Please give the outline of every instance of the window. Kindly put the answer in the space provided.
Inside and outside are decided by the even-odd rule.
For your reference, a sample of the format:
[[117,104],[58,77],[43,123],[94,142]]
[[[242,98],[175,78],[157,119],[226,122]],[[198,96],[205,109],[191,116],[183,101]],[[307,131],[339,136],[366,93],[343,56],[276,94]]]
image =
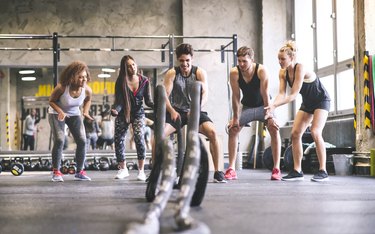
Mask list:
[[338,51],[337,56],[339,62],[348,59],[352,58],[354,55],[354,21],[353,23],[354,12],[353,1],[343,0],[336,0],[337,2],[336,13],[337,11],[337,36],[338,34],[337,47]]
[[352,58],[354,54],[354,13],[353,0],[322,0],[300,1],[294,1],[295,11],[294,17],[295,27],[295,36],[296,42],[299,48],[298,57],[298,61],[312,67],[329,93],[332,100],[330,115],[346,114],[353,113],[354,103],[354,85],[353,70],[351,66]]
[[325,0],[316,0],[316,22],[317,44],[317,64],[318,68],[322,68],[333,64],[333,36],[332,17],[331,19],[332,11],[332,2]]
[[336,100],[331,96],[336,92],[334,91],[335,89],[334,79],[333,75],[329,75],[325,77],[320,77],[320,80],[327,91],[330,94],[331,100],[330,112],[331,111],[335,110],[334,109],[335,104]]
[[337,106],[338,110],[340,110],[353,109],[354,105],[354,73],[353,69],[349,69],[351,70],[346,70],[337,74],[337,96],[341,98],[337,98]]

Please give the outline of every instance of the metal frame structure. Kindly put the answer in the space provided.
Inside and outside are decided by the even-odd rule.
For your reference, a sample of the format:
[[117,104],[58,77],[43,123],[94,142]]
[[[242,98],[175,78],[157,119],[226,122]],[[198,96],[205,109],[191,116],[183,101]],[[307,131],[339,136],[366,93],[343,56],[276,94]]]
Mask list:
[[[166,54],[164,53],[168,52],[169,69],[174,66],[174,59],[173,61],[175,40],[178,39],[220,39],[231,40],[227,45],[221,45],[219,49],[195,49],[196,52],[221,52],[221,62],[225,63],[225,53],[232,52],[233,54],[233,60],[234,66],[237,65],[237,61],[236,57],[237,51],[237,34],[233,34],[232,36],[179,36],[171,34],[167,36],[108,36],[86,35],[82,36],[74,35],[61,35],[55,32],[51,35],[45,34],[0,34],[0,40],[52,40],[52,48],[32,48],[0,47],[0,51],[53,51],[53,70],[54,86],[57,86],[58,68],[58,63],[60,60],[60,51],[91,51],[96,52],[101,51],[112,52],[120,51],[161,52],[161,61],[165,63]],[[59,39],[78,39],[106,39],[111,40],[111,48],[74,48],[60,47]],[[168,41],[160,46],[162,48],[139,49],[119,48],[115,43],[120,39],[164,39]],[[230,45],[232,45],[232,49],[228,49]]]
[[[178,40],[185,39],[228,40],[229,42],[225,45],[221,45],[220,48],[210,49],[196,49],[193,51],[206,53],[215,52],[220,52],[221,62],[224,63],[226,54],[228,55],[232,53],[234,66],[237,65],[237,42],[238,38],[236,33],[231,36],[182,36],[170,34],[166,36],[109,36],[87,35],[61,35],[56,32],[52,34],[0,34],[0,40],[13,40],[17,41],[28,40],[40,40],[51,41],[52,47],[39,48],[37,47],[0,47],[0,51],[48,51],[53,53],[53,78],[54,86],[56,86],[58,81],[58,64],[60,61],[60,51],[83,52],[98,52],[102,51],[109,52],[134,51],[147,52],[160,52],[161,56],[161,62],[165,62],[167,56],[169,68],[174,67],[175,41]],[[85,40],[99,39],[110,40],[111,47],[107,48],[72,48],[64,47],[61,41],[66,39],[87,39]],[[138,49],[122,48],[118,46],[118,42],[124,39],[140,39],[138,40],[151,39],[164,40],[166,43],[162,43],[160,48],[152,48],[148,49],[146,48]],[[9,155],[1,155],[0,157],[7,156],[9,157]]]

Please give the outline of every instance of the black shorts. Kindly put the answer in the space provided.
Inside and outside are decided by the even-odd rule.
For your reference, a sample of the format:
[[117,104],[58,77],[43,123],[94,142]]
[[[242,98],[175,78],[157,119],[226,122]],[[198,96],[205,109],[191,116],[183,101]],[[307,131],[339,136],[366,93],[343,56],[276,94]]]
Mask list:
[[301,105],[300,110],[306,112],[310,114],[313,114],[316,109],[321,109],[325,110],[329,112],[330,110],[330,100],[324,100],[314,105],[310,105],[308,106],[303,103]]
[[[181,128],[187,124],[188,120],[188,113],[186,112],[184,112],[176,111],[180,114],[181,122],[179,121],[172,121],[171,116],[169,112],[166,113],[166,123],[170,124],[172,126],[177,130],[177,129]],[[212,122],[212,120],[208,117],[208,113],[206,112],[200,112],[199,122],[199,126],[200,125],[207,121]]]

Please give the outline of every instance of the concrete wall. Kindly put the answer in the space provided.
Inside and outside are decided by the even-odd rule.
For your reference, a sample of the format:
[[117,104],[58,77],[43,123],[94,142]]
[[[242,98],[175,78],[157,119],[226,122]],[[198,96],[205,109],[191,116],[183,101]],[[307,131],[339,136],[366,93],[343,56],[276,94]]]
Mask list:
[[[263,22],[262,26],[263,30],[263,39],[262,37],[264,65],[267,67],[269,76],[269,84],[270,94],[274,99],[278,93],[279,83],[279,78],[278,76],[280,67],[277,58],[279,49],[287,39],[290,39],[290,34],[286,33],[290,30],[290,24],[288,28],[288,14],[280,14],[280,12],[287,13],[288,9],[292,10],[289,5],[291,1],[284,1],[264,0],[262,9],[263,13]],[[284,105],[275,109],[275,115],[277,116],[277,120],[280,126],[284,126],[287,121],[290,120],[290,111],[288,110],[290,105]],[[270,145],[270,138],[266,137],[266,145]],[[286,133],[282,138],[289,138],[289,133]]]
[[[238,38],[238,48],[245,45],[255,48],[257,62],[261,56],[262,20],[262,1],[252,1],[240,0],[236,1],[214,0],[207,1],[193,0],[183,0],[183,35],[206,35],[217,36],[237,34]],[[228,83],[229,71],[234,64],[232,57],[227,58],[226,63],[220,63],[220,53],[195,53],[195,63],[205,69],[208,73],[209,93],[209,101],[205,108],[215,124],[219,135],[224,143],[223,146],[224,152],[227,152],[227,142],[228,138],[225,129],[225,125],[229,120],[231,111],[230,102],[230,87]],[[218,40],[201,40],[185,39],[184,41],[192,44],[195,48],[199,49],[220,48],[221,44],[228,44],[224,41]],[[240,137],[240,151],[248,151],[252,129],[248,128],[244,128]]]
[[[270,69],[270,78],[276,82],[271,82],[271,93],[275,94],[278,83],[275,75],[278,68],[275,51],[285,39],[286,32],[285,7],[284,1],[272,0],[204,0],[149,0],[145,1],[133,0],[92,0],[88,1],[70,0],[10,1],[0,0],[0,8],[2,12],[0,16],[0,34],[42,34],[51,35],[54,31],[62,35],[144,36],[166,36],[170,34],[189,36],[227,36],[238,35],[238,46],[248,45],[254,48],[257,62],[264,63]],[[209,102],[205,108],[214,122],[223,142],[223,151],[227,153],[227,137],[224,127],[228,120],[230,111],[229,100],[228,71],[233,65],[233,58],[227,55],[225,63],[221,63],[220,52],[197,52],[194,57],[195,64],[202,67],[207,71],[209,79]],[[161,63],[160,52],[88,52],[66,51],[61,53],[61,60],[58,65],[63,66],[76,59],[84,60],[91,66],[113,66],[117,67],[122,56],[127,53],[134,56],[140,66],[161,68],[168,66],[168,61]],[[0,69],[8,67],[25,67],[52,66],[52,52],[0,51]],[[112,42],[105,39],[59,39],[61,48],[108,48],[112,46]],[[148,49],[157,48],[167,40],[151,39],[124,39],[115,41],[116,48]],[[25,41],[5,40],[0,40],[0,47],[33,47],[52,48],[51,40],[29,40]],[[220,45],[227,44],[229,40],[193,39],[186,38],[182,41],[192,43],[195,49],[219,49]],[[248,151],[251,132],[251,128],[245,128],[241,135],[241,151]],[[26,93],[28,87],[17,87],[15,93]],[[0,113],[4,113],[8,110],[7,105],[0,103]],[[0,91],[10,91],[3,84]],[[18,109],[11,112],[20,111],[18,104]],[[1,135],[4,140],[2,129]]]
[[[14,1],[1,0],[0,5],[2,12],[0,16],[0,33],[9,34],[45,34],[50,35],[54,32],[65,35],[134,36],[166,36],[170,34],[181,34],[181,2],[170,0],[149,0],[145,1],[131,0],[122,1],[118,0],[113,1],[99,0],[82,1],[70,0],[63,1],[55,0],[46,0],[34,1],[30,0]],[[60,64],[64,65],[75,59],[81,59],[92,65],[117,65],[124,53],[102,52],[62,52]],[[6,56],[1,56],[0,65],[13,65],[17,64],[22,65],[52,65],[52,53],[46,52],[35,53],[23,52],[13,52]],[[60,41],[61,48],[111,48],[112,40],[84,39],[65,39]],[[115,42],[116,47],[125,48],[160,48],[161,44],[167,42],[158,40],[142,40],[120,39]],[[140,63],[160,65],[160,53],[134,53],[128,52],[138,58]],[[27,41],[26,47],[52,47],[51,41]],[[13,45],[19,45],[25,43],[9,40],[0,42],[0,44],[9,47]]]
[[373,11],[375,8],[375,1],[367,0],[365,0],[365,19],[366,43],[366,48],[370,53],[371,54],[375,54],[375,28],[375,14],[374,16]]

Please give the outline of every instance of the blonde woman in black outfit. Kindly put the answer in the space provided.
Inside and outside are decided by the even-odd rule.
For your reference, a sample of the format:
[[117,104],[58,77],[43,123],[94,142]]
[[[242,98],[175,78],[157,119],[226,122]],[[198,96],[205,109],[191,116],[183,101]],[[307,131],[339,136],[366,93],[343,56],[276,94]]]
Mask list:
[[[282,177],[282,180],[289,181],[304,180],[301,163],[303,155],[302,136],[311,123],[311,134],[316,146],[316,150],[319,163],[319,170],[310,180],[318,182],[328,180],[328,175],[326,169],[326,150],[324,140],[322,136],[322,132],[326,122],[330,108],[330,98],[328,93],[314,72],[306,70],[302,64],[296,62],[296,53],[297,49],[294,41],[288,41],[279,51],[278,58],[281,68],[279,72],[279,93],[272,105],[266,107],[268,114],[272,114],[275,108],[295,100],[296,96],[300,93],[302,97],[302,103],[300,108],[295,117],[291,135],[294,164],[294,169],[286,176]],[[286,88],[288,84],[291,89],[290,93],[286,95]]]

